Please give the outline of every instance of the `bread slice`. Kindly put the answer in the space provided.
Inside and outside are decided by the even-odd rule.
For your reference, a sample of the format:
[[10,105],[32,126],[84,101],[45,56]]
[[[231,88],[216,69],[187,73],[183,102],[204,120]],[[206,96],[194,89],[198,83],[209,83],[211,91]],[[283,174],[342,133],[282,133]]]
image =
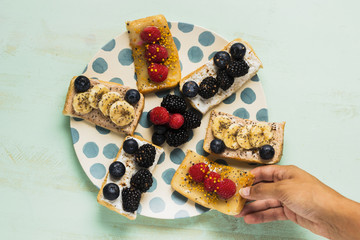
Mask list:
[[[129,135],[133,134],[136,128],[142,113],[144,106],[144,96],[140,93],[140,100],[133,106],[135,110],[135,116],[133,121],[128,125],[124,127],[117,126],[115,123],[113,123],[109,117],[103,115],[99,109],[94,109],[90,112],[86,114],[79,114],[73,110],[73,99],[76,94],[74,84],[74,82],[77,77],[76,75],[71,81],[69,86],[63,111],[63,115],[80,118],[97,125],[115,132]],[[125,96],[126,91],[132,88],[116,83],[103,81],[89,78],[91,87],[100,83],[108,87],[111,92],[118,92],[121,96]]]
[[[222,51],[230,52],[230,49],[233,44],[238,42],[244,44],[246,47],[246,53],[244,59],[247,63],[249,67],[248,73],[244,76],[235,78],[232,86],[225,91],[220,88],[216,95],[208,99],[202,98],[199,94],[192,98],[188,98],[192,106],[204,114],[213,107],[221,103],[225,99],[237,91],[249,80],[256,75],[259,69],[263,67],[262,63],[255,53],[252,47],[249,43],[245,41],[240,38],[236,38],[225,46]],[[211,76],[216,78],[217,74],[217,68],[214,63],[212,58],[208,62],[186,76],[180,81],[180,88],[181,92],[184,84],[188,81],[195,81],[199,86],[204,78]]]
[[220,157],[224,158],[228,158],[235,159],[241,161],[250,163],[267,164],[274,164],[280,161],[282,156],[284,139],[284,132],[285,122],[277,123],[265,123],[270,125],[272,130],[273,136],[269,144],[274,147],[275,153],[273,158],[269,160],[265,160],[261,158],[259,153],[259,149],[251,149],[249,150],[240,148],[236,150],[226,148],[224,152],[220,154],[216,154],[211,151],[210,145],[211,141],[215,139],[211,127],[214,121],[217,116],[226,116],[231,119],[232,123],[236,123],[240,125],[254,125],[260,122],[254,120],[244,119],[219,111],[213,110],[210,114],[209,122],[206,131],[203,148],[206,152],[211,153]]
[[[228,215],[236,215],[240,213],[247,199],[242,198],[239,193],[240,188],[251,186],[254,180],[254,176],[250,173],[236,168],[219,164],[190,150],[189,149],[183,161],[176,171],[172,179],[171,184],[172,188],[189,199],[205,207],[216,210]],[[210,171],[214,171],[220,174],[223,178],[227,178],[233,181],[236,185],[236,192],[234,196],[227,200],[222,199],[217,196],[216,193],[210,193],[204,190],[203,183],[197,183],[189,179],[188,174],[189,169],[193,164],[202,163],[208,164]]]
[[[178,52],[170,31],[166,18],[162,15],[158,15],[127,22],[125,23],[129,34],[130,44],[132,51],[132,55],[134,60],[135,70],[137,77],[137,86],[139,91],[144,94],[158,91],[173,88],[178,84],[181,78],[181,71]],[[140,34],[144,28],[150,26],[155,26],[160,30],[162,37],[159,44],[162,45],[167,49],[169,58],[164,63],[169,69],[167,79],[161,83],[157,83],[150,80],[147,69],[148,65],[147,61],[144,56],[145,54],[145,45],[140,36]]]
[[[130,186],[130,180],[133,175],[141,168],[134,163],[134,154],[128,154],[123,151],[123,147],[121,147],[114,161],[120,161],[125,165],[126,169],[124,176],[119,180],[115,180],[111,178],[108,170],[103,182],[103,183],[97,196],[98,203],[132,220],[136,219],[136,211],[133,213],[124,211],[122,205],[121,193],[123,188]],[[154,146],[156,150],[155,160],[152,166],[148,168],[151,173],[153,172],[156,166],[161,155],[164,151],[162,148],[155,145],[138,136],[127,136],[124,141],[128,139],[134,139],[139,143],[139,147],[145,144],[150,144]],[[104,198],[103,194],[103,190],[104,186],[109,183],[113,183],[118,184],[120,190],[120,194],[118,198],[114,200],[108,200]]]

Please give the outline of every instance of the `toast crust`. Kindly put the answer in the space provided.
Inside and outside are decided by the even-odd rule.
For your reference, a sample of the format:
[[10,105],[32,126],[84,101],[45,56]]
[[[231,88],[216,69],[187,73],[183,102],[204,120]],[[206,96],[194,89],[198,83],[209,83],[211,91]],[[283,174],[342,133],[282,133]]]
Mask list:
[[[125,22],[129,34],[130,44],[132,51],[132,55],[134,60],[135,70],[137,77],[137,85],[139,92],[144,94],[158,91],[173,88],[178,84],[181,78],[181,68],[177,48],[173,39],[165,17],[162,15],[156,15],[132,21]],[[169,69],[167,79],[161,83],[157,83],[150,80],[147,69],[147,61],[145,58],[145,46],[139,35],[146,26],[154,26],[159,29],[164,39],[160,40],[160,44],[167,48],[169,58],[164,63]]]
[[[120,127],[111,121],[109,117],[104,116],[99,109],[94,109],[90,112],[86,114],[79,114],[75,112],[72,105],[74,97],[76,93],[75,91],[74,82],[77,76],[72,78],[69,86],[63,111],[63,114],[67,116],[81,118],[96,125],[100,126],[115,132],[129,135],[133,135],[141,116],[144,106],[144,96],[140,93],[140,100],[133,106],[135,110],[135,114],[134,119],[130,124],[124,127]],[[132,88],[116,83],[103,81],[89,78],[91,86],[101,83],[110,89],[110,91],[117,92],[122,96],[125,96],[126,91]]]
[[[189,199],[205,207],[216,210],[228,215],[236,215],[240,213],[247,199],[242,198],[239,193],[240,188],[253,185],[254,175],[248,172],[232,167],[221,165],[210,160],[190,150],[189,149],[183,161],[175,173],[171,182],[172,188]],[[193,164],[201,163],[202,162],[207,163],[211,171],[217,171],[222,177],[231,179],[236,185],[236,192],[234,196],[227,200],[220,199],[213,193],[207,193],[204,189],[202,183],[196,183],[190,180],[186,180],[189,169]]]
[[255,124],[259,122],[254,120],[244,119],[219,111],[213,110],[210,114],[209,122],[206,131],[206,136],[205,134],[203,149],[207,152],[222,158],[226,158],[235,159],[244,162],[262,164],[273,164],[278,163],[281,159],[283,151],[284,136],[284,132],[285,122],[277,123],[267,123],[272,126],[273,138],[269,144],[274,147],[275,153],[274,157],[270,160],[262,160],[257,149],[249,149],[251,150],[241,149],[234,150],[226,148],[224,152],[220,154],[216,154],[211,151],[210,144],[214,138],[211,127],[213,121],[216,117],[221,115],[229,117],[233,123],[243,124],[241,125]]

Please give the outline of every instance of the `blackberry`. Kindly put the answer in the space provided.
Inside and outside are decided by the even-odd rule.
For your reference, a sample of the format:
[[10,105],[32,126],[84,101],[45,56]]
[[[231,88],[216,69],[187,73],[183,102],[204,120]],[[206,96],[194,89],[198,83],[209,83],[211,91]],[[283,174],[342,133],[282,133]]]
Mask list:
[[156,153],[156,150],[154,146],[150,144],[143,144],[135,153],[135,162],[136,162],[138,166],[146,168],[150,167],[154,162]]
[[168,145],[173,147],[177,147],[187,142],[190,136],[188,131],[184,129],[177,129],[179,130],[169,129],[166,135],[167,139],[166,141]]
[[146,192],[152,185],[153,181],[151,172],[147,169],[141,169],[133,175],[130,181],[131,186],[141,191],[142,192]]
[[130,188],[124,188],[122,191],[122,202],[123,210],[127,212],[134,212],[138,209],[141,197],[141,191],[132,187]]
[[194,108],[190,108],[186,111],[188,111],[192,113],[197,115],[197,117],[201,119],[203,116],[203,114],[201,112]]
[[166,108],[170,113],[184,113],[187,107],[185,99],[176,95],[167,94],[163,99],[161,103],[161,106]]
[[217,77],[216,78],[219,84],[219,87],[225,91],[231,87],[234,82],[234,77],[230,76],[227,72],[226,69],[219,69],[217,73]]
[[201,116],[192,111],[186,111],[183,115],[184,119],[184,123],[182,127],[186,129],[193,129],[199,127],[201,124]]
[[243,76],[248,73],[249,67],[245,61],[243,60],[239,60],[241,61],[231,61],[229,65],[228,64],[227,72],[230,76],[235,77],[239,77]]
[[218,92],[219,86],[219,85],[216,79],[215,78],[210,76],[211,77],[207,77],[201,81],[198,93],[202,98],[208,99],[212,97]]

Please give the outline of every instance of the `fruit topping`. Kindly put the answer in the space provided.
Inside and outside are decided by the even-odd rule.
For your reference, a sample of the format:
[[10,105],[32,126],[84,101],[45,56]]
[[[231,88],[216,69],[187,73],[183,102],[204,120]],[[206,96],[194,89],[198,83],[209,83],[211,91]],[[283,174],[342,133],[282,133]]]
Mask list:
[[152,109],[150,113],[150,121],[155,125],[161,125],[169,123],[170,117],[169,113],[167,109],[163,107],[156,107]]
[[219,139],[215,139],[211,141],[210,146],[211,151],[217,154],[221,154],[220,153],[224,152],[226,146],[225,145],[223,141]]
[[93,108],[91,106],[88,97],[89,99],[89,92],[81,92],[83,93],[79,93],[74,96],[72,105],[75,112],[76,112],[79,114],[86,114],[92,111]]
[[202,116],[198,114],[193,111],[189,110],[188,110],[183,113],[184,121],[183,127],[186,129],[193,129],[199,127],[201,124],[201,120]]
[[232,123],[231,119],[227,117],[223,116],[217,116],[213,121],[211,126],[212,130],[212,132],[215,138],[222,140],[224,139],[224,134],[229,127]]
[[217,72],[217,76],[216,78],[219,84],[219,87],[225,91],[231,87],[234,82],[234,77],[233,77],[228,74],[226,69],[219,69]]
[[148,62],[161,63],[165,61],[168,57],[168,53],[166,48],[165,47],[158,44],[150,44],[146,46],[145,56],[148,61]]
[[104,94],[103,94],[101,99],[98,105],[99,109],[103,114],[105,116],[109,116],[110,108],[112,104],[119,100],[121,100],[121,96],[119,93],[115,92],[109,92]]
[[170,128],[175,129],[179,129],[184,123],[184,117],[180,114],[179,113],[175,113],[170,116],[170,119],[169,124]]
[[208,173],[210,174],[206,176],[204,180],[204,186],[205,190],[209,192],[213,192],[216,188],[216,184],[221,181],[221,175],[217,173],[212,171],[212,172]]
[[169,128],[165,125],[155,125],[154,128],[154,132],[162,135],[166,133],[168,129]]
[[249,140],[249,134],[251,129],[251,125],[247,125],[240,127],[240,128],[237,135],[237,141],[241,148],[247,149],[251,149],[252,147]]
[[259,151],[260,155],[261,158],[265,160],[267,160],[272,159],[275,153],[275,152],[274,148],[270,145],[265,145],[261,147]]
[[208,99],[212,97],[218,92],[219,86],[219,85],[216,79],[215,78],[210,76],[211,77],[207,77],[201,81],[203,82],[200,83],[199,92],[198,90],[199,95],[203,98]]
[[138,90],[135,89],[131,89],[127,91],[125,95],[125,101],[126,101],[130,104],[136,104],[140,99],[140,94]]
[[230,63],[231,59],[231,58],[228,52],[224,51],[220,51],[215,54],[213,59],[214,63],[217,67],[221,69],[226,68],[226,66]]
[[241,43],[235,43],[231,46],[230,51],[230,53],[233,59],[236,60],[242,60],[245,55],[246,51],[246,47]]
[[237,138],[237,134],[240,128],[241,127],[237,124],[233,124],[224,132],[224,136],[223,140],[226,146],[227,147],[234,150],[238,149],[240,146],[237,141],[236,136]]
[[170,113],[184,113],[187,107],[185,99],[176,95],[167,94],[163,99],[161,103],[161,106],[166,108]]
[[100,101],[103,95],[109,92],[109,89],[105,86],[102,84],[97,84],[90,89],[89,94],[89,100],[91,107],[95,108],[96,110],[98,107],[99,101]]
[[134,154],[138,149],[138,143],[135,139],[131,138],[130,138],[126,140],[125,140],[123,144],[123,149],[126,153],[130,154]]
[[168,145],[173,147],[177,147],[187,142],[190,136],[188,131],[183,129],[179,129],[177,130],[173,129],[169,129],[166,134],[166,135],[167,140],[166,141]]
[[150,144],[143,144],[135,153],[135,162],[136,162],[138,166],[146,168],[150,167],[154,162],[156,153],[156,150],[154,146]]
[[197,163],[189,168],[189,174],[192,180],[199,183],[204,182],[205,177],[209,171],[210,171],[208,165],[204,163]]
[[161,146],[166,140],[166,136],[163,134],[161,134],[154,132],[152,136],[152,143],[156,145]]
[[157,42],[161,39],[161,34],[160,30],[157,27],[151,26],[147,27],[146,26],[140,34],[141,39],[146,42],[148,43],[152,43]]
[[118,198],[120,193],[120,190],[118,185],[113,183],[109,183],[105,185],[103,189],[103,195],[105,199],[110,200],[114,200]]
[[124,188],[122,191],[122,202],[123,210],[127,212],[134,212],[138,209],[141,197],[141,191],[137,189],[130,187],[132,188]]
[[250,143],[251,146],[257,148],[269,143],[273,136],[273,134],[271,131],[271,126],[265,123],[259,123],[251,127],[249,139]]
[[243,60],[239,60],[241,61],[231,61],[229,65],[228,64],[227,72],[230,76],[235,77],[240,77],[245,75],[248,73],[249,67],[247,63]]
[[150,78],[153,82],[155,82],[159,83],[165,81],[167,77],[168,73],[168,68],[164,65],[157,63],[151,63],[148,67],[148,74]]
[[112,104],[110,108],[109,115],[112,122],[121,127],[125,126],[129,124],[134,120],[135,116],[135,112],[134,107],[127,102],[125,101],[119,100]]
[[153,181],[151,172],[147,169],[141,169],[138,171],[132,176],[130,182],[132,188],[133,186],[136,190],[137,189],[142,192],[146,192],[152,185]]
[[116,180],[120,179],[125,173],[126,169],[123,163],[119,161],[114,161],[109,167],[109,173],[112,178]]
[[236,191],[236,184],[231,180],[226,178],[221,181],[217,183],[216,182],[215,189],[219,197],[225,199],[225,200],[230,198],[235,195]]
[[190,98],[195,97],[198,93],[199,88],[198,84],[194,81],[189,81],[185,83],[182,88],[182,92],[185,96]]
[[90,80],[85,76],[79,76],[75,79],[74,84],[75,90],[78,94],[79,93],[87,91],[90,87]]

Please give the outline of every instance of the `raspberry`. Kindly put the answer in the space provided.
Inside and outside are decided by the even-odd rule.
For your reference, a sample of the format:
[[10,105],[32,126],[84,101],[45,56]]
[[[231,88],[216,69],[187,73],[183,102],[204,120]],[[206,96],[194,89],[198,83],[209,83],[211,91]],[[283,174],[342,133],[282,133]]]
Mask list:
[[184,113],[187,107],[185,99],[176,95],[167,94],[163,99],[161,103],[161,106],[166,108],[170,113]]
[[155,125],[162,125],[168,123],[170,119],[170,116],[166,108],[162,107],[156,107],[152,109],[150,113],[150,121]]
[[151,43],[153,43],[159,41],[161,37],[161,33],[159,29],[158,28],[153,26],[148,26],[150,27],[145,27],[141,33],[140,34],[141,39],[146,42]]
[[166,141],[168,145],[173,147],[177,147],[187,142],[188,141],[190,136],[188,131],[183,129],[176,129],[178,130],[173,129],[169,129],[166,134]]
[[245,61],[243,60],[239,60],[241,61],[231,61],[229,65],[228,66],[227,70],[226,70],[229,75],[233,77],[240,77],[245,75],[248,73],[249,67]]
[[215,190],[216,184],[217,183],[221,181],[221,175],[215,172],[210,172],[210,174],[209,175],[205,177],[204,182],[204,186],[205,190],[209,192],[213,192]]
[[236,186],[234,182],[232,180],[228,179],[223,179],[223,180],[217,183],[216,182],[215,188],[217,189],[215,189],[219,197],[225,199],[225,200],[230,198],[235,195],[236,191]]
[[148,67],[148,74],[151,80],[155,82],[162,82],[166,80],[168,73],[168,68],[164,65],[156,63],[151,63]]
[[189,174],[192,180],[196,182],[203,182],[206,175],[209,171],[209,167],[204,163],[197,163],[189,168]]
[[175,129],[179,129],[184,123],[184,118],[181,114],[177,113],[173,114],[172,114],[170,118],[169,124],[170,128]]
[[164,62],[168,57],[168,53],[165,47],[162,46],[158,44],[149,44],[151,45],[147,45],[146,49],[145,56],[149,62],[153,62],[158,63]]

